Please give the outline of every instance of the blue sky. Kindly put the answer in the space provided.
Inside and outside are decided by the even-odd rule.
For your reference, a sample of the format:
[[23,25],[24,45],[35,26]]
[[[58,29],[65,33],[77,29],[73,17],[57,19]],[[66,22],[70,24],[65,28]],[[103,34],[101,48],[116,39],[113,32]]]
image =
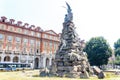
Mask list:
[[92,37],[98,36],[102,36],[110,43],[111,47],[113,47],[113,43],[119,38],[120,38],[120,29],[119,31],[120,23],[120,0],[0,0],[0,16],[5,16],[9,19],[13,18],[14,19],[17,21],[21,21],[24,23],[28,23],[31,25],[39,26],[44,30],[52,29],[53,30],[58,33],[60,33],[61,32],[63,27],[62,24],[64,20],[64,16],[66,13],[66,9],[62,7],[65,6],[66,8],[65,1],[66,1],[70,4],[72,9],[73,15],[73,19],[76,29],[77,33],[78,33],[80,38],[82,39],[86,39],[84,40],[87,41]]

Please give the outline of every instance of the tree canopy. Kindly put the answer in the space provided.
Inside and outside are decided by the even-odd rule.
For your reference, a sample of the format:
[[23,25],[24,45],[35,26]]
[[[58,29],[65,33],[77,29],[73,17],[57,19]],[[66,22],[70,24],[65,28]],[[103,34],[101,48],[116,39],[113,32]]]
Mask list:
[[120,56],[120,39],[118,39],[114,44],[115,51],[114,49],[115,53],[115,56],[118,56],[116,55]]
[[84,50],[87,54],[88,55],[88,59],[91,65],[94,65],[99,66],[105,64],[109,63],[108,62],[108,58],[112,55],[112,51],[109,45],[106,40],[102,37],[94,37],[92,38],[87,42],[85,47]]

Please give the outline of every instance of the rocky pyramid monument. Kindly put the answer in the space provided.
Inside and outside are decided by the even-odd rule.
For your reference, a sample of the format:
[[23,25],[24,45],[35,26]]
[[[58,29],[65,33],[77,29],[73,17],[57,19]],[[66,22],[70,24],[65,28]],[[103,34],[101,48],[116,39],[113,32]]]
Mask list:
[[78,77],[85,78],[89,78],[90,66],[88,62],[87,56],[85,52],[83,52],[83,48],[82,46],[84,42],[82,39],[81,41],[79,37],[78,39],[78,35],[75,30],[75,26],[73,22],[73,15],[72,10],[69,4],[66,1],[67,9],[67,15],[66,13],[63,25],[63,28],[61,36],[61,42],[59,46],[58,50],[55,56],[56,71],[57,75],[63,77],[63,76],[68,77],[76,78]]

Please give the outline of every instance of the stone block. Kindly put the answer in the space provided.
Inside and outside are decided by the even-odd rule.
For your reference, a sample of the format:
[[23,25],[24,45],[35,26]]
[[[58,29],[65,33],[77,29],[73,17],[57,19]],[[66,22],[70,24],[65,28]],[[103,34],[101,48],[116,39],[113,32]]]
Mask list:
[[93,69],[94,74],[96,74],[99,79],[101,79],[105,78],[105,75],[101,69],[96,66],[94,66]]
[[105,78],[105,75],[102,70],[99,74],[98,72],[98,75],[97,75],[99,79],[101,79]]

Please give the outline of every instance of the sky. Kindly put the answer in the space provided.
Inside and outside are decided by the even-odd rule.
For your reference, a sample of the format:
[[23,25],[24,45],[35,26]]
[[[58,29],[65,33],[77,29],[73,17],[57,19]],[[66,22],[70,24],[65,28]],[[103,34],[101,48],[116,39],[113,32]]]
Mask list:
[[75,25],[77,33],[78,33],[79,37],[80,38],[86,40],[84,41],[89,41],[90,38],[99,36],[103,36],[107,41],[110,45],[112,48],[115,41],[116,42],[120,37],[120,29],[119,31],[120,23],[120,0],[0,0],[0,18],[1,16],[5,16],[9,19],[15,19],[16,23],[17,21],[21,21],[24,23],[28,23],[31,25],[39,26],[44,30],[53,30],[57,33],[61,33],[63,28],[62,24],[64,21],[65,14],[67,13],[65,8],[66,6],[65,1],[67,1],[70,5],[72,9],[73,15],[73,21]]

